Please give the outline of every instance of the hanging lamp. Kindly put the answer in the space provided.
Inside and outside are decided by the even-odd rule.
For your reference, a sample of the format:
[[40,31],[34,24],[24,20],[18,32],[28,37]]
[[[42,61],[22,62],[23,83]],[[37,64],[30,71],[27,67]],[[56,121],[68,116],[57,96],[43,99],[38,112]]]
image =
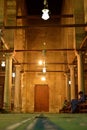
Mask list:
[[49,13],[48,4],[47,0],[44,0],[44,9],[42,11],[43,15],[42,13],[42,19],[47,20],[50,18]]

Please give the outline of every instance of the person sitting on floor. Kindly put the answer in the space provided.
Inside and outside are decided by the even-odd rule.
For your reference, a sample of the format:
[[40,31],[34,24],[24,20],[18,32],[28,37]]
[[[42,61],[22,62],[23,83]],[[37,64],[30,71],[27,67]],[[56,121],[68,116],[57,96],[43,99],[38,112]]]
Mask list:
[[66,109],[67,111],[69,104],[70,106],[70,103],[66,98],[63,103],[63,105],[59,112],[61,113],[62,112],[66,112]]
[[68,106],[69,103],[65,98],[62,109],[65,110]]
[[73,113],[77,112],[78,104],[84,102],[85,102],[85,96],[83,92],[81,91],[77,94],[79,94],[79,99],[72,99],[71,102],[71,112]]

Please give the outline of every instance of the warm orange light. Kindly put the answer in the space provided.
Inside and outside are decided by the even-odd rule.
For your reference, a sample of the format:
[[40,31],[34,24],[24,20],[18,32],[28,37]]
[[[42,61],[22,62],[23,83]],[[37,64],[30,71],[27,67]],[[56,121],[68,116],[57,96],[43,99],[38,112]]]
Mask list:
[[45,81],[46,79],[46,77],[44,76],[40,78],[42,79],[40,80]]
[[71,83],[71,81],[69,81],[69,86]]
[[44,67],[42,71],[44,73],[46,73],[46,67]]
[[39,60],[38,64],[41,65],[43,64],[43,61],[41,60]]

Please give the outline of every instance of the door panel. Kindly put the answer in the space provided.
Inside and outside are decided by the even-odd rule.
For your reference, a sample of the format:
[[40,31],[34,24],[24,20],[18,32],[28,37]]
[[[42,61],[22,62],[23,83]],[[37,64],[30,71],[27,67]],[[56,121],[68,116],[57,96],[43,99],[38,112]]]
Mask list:
[[35,98],[34,102],[35,100],[34,111],[37,112],[44,112],[42,111],[47,112],[49,111],[49,89],[48,85],[35,85]]

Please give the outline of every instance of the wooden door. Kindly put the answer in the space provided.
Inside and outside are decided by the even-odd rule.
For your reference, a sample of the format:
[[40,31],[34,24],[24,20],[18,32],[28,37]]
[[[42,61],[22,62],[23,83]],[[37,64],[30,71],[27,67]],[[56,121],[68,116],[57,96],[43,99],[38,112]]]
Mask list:
[[49,112],[49,89],[48,85],[35,85],[35,98],[34,103],[35,103],[34,107],[34,111],[37,112]]

